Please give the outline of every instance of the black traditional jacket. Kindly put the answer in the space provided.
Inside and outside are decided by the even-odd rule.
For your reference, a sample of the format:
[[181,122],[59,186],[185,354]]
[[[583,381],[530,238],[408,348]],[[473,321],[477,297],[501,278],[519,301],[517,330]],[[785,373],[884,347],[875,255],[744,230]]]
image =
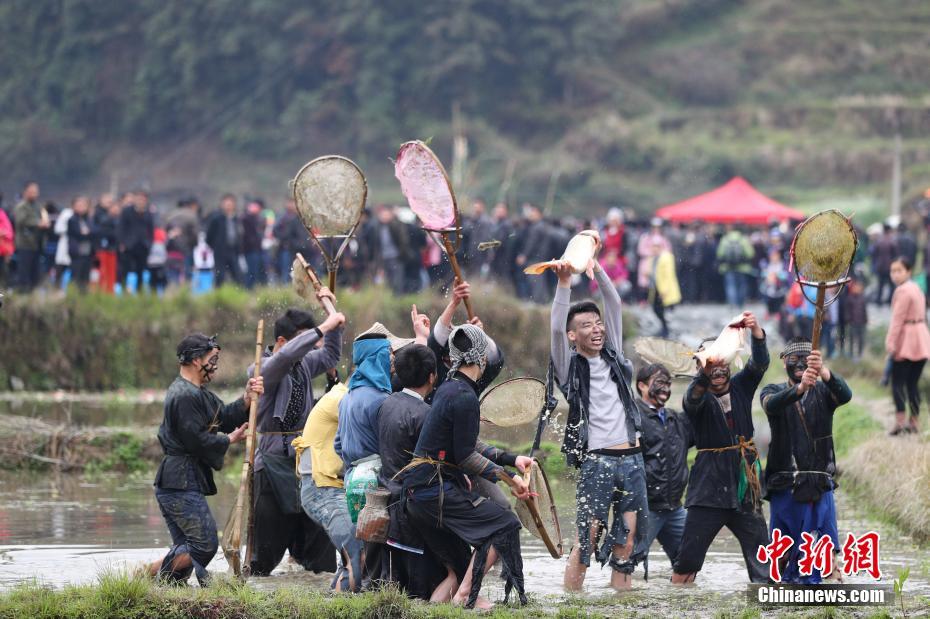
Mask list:
[[836,470],[833,436],[833,416],[836,409],[851,400],[852,392],[844,380],[835,373],[831,372],[831,381],[819,381],[801,397],[797,393],[796,386],[785,383],[768,385],[762,389],[760,396],[763,408],[767,415],[772,435],[766,462],[766,493],[792,488],[796,477],[799,473],[807,475],[824,473],[835,489],[836,484],[833,480]]
[[[739,436],[748,441],[754,437],[754,430],[751,410],[753,397],[769,365],[769,358],[765,338],[760,339],[752,338],[752,354],[746,366],[731,378],[729,392],[723,396],[716,396],[708,390],[710,380],[701,372],[689,385],[683,400],[683,408],[690,421],[698,453],[691,470],[685,507],[697,506],[736,509],[741,507],[738,498],[738,489],[742,457],[740,449],[713,452],[708,450],[732,447],[739,444]],[[724,406],[725,397],[729,396],[730,412],[734,427],[730,429]],[[703,395],[697,395],[696,389],[699,385],[704,388]],[[756,458],[747,455],[747,462],[753,464]]]
[[685,415],[666,408],[666,423],[662,423],[658,410],[638,398],[636,402],[642,418],[642,434],[641,439],[648,491],[648,502],[650,511],[669,511],[679,508],[688,480],[687,451],[694,443],[689,421]]
[[221,470],[229,443],[229,438],[216,432],[228,433],[248,421],[249,411],[241,397],[227,406],[213,393],[205,387],[199,387],[181,377],[177,377],[167,391],[164,408],[164,418],[158,433],[158,438],[165,454],[157,472],[154,485],[161,489],[193,490],[208,495],[216,494],[217,490],[213,478],[212,470]]

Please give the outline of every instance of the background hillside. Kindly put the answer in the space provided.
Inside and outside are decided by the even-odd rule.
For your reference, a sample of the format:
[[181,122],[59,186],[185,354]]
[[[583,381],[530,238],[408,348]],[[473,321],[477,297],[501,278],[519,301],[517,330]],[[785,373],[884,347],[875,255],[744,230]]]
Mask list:
[[286,182],[308,158],[334,151],[351,157],[367,172],[373,201],[400,198],[388,159],[404,139],[429,137],[448,166],[456,128],[468,139],[468,160],[456,173],[461,193],[493,199],[550,201],[556,211],[578,214],[617,204],[644,211],[695,194],[740,173],[778,199],[803,208],[838,206],[875,216],[887,208],[894,134],[901,134],[906,198],[930,184],[930,4],[922,0],[752,0],[647,0],[608,2],[553,0],[464,0],[424,3],[405,1],[216,0],[108,2],[89,0],[8,0],[0,5],[0,184],[9,197],[27,176],[39,179],[47,193],[61,198],[74,191],[148,185],[158,194],[198,193],[210,204],[220,190],[260,193],[274,200],[285,194]]

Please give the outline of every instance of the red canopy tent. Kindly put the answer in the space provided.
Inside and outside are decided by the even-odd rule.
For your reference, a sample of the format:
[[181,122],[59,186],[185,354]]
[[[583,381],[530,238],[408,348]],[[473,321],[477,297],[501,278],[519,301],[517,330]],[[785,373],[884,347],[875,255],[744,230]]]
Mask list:
[[735,177],[721,187],[680,202],[660,208],[656,213],[657,216],[672,222],[689,222],[698,220],[713,223],[767,224],[773,221],[796,220],[803,220],[807,217],[802,213],[779,203],[761,193],[742,177]]

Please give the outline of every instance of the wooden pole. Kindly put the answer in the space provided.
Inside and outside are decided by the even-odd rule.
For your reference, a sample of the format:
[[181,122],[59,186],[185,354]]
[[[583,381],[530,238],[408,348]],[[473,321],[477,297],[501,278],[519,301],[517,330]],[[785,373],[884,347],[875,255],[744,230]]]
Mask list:
[[813,350],[819,350],[823,319],[826,287],[826,283],[819,283],[815,307],[815,314],[811,341]]
[[[297,253],[296,257],[307,274],[315,291],[318,292],[323,287],[312,266],[306,260],[301,253]],[[323,297],[320,301],[328,315],[334,314],[336,310],[331,300]],[[335,282],[335,271],[329,271],[329,278],[330,282]]]
[[[254,545],[254,466],[256,446],[256,431],[258,404],[258,396],[253,396],[250,403],[249,416],[249,424],[246,442],[246,454],[243,469],[243,482],[246,486],[246,494],[248,498],[248,520],[246,544],[246,548],[243,567],[246,574],[250,573],[250,566]],[[263,334],[264,320],[259,320],[257,329],[256,340],[255,358],[253,376],[257,377],[261,375],[261,366],[263,355]],[[240,487],[240,498],[243,494]]]
[[[459,265],[456,258],[454,248],[449,238],[447,233],[442,233],[443,244],[456,280],[459,283],[463,281]],[[476,316],[475,315],[469,298],[464,300],[469,321]]]

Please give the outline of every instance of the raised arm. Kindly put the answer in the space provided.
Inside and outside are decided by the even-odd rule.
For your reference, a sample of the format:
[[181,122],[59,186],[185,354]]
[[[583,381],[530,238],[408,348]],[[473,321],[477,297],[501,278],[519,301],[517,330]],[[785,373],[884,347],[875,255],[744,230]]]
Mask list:
[[621,299],[615,287],[596,260],[594,266],[595,278],[604,300],[604,312],[603,319],[605,326],[607,338],[614,350],[621,352],[623,343],[622,332],[622,308]]
[[550,322],[550,352],[556,380],[559,385],[563,385],[567,379],[571,356],[571,351],[566,330],[566,325],[571,299],[571,268],[566,263],[555,267],[559,280],[552,306]]
[[704,409],[707,392],[710,385],[710,379],[703,370],[699,370],[698,374],[689,385],[683,398],[683,409],[688,417],[693,427],[702,414]]

